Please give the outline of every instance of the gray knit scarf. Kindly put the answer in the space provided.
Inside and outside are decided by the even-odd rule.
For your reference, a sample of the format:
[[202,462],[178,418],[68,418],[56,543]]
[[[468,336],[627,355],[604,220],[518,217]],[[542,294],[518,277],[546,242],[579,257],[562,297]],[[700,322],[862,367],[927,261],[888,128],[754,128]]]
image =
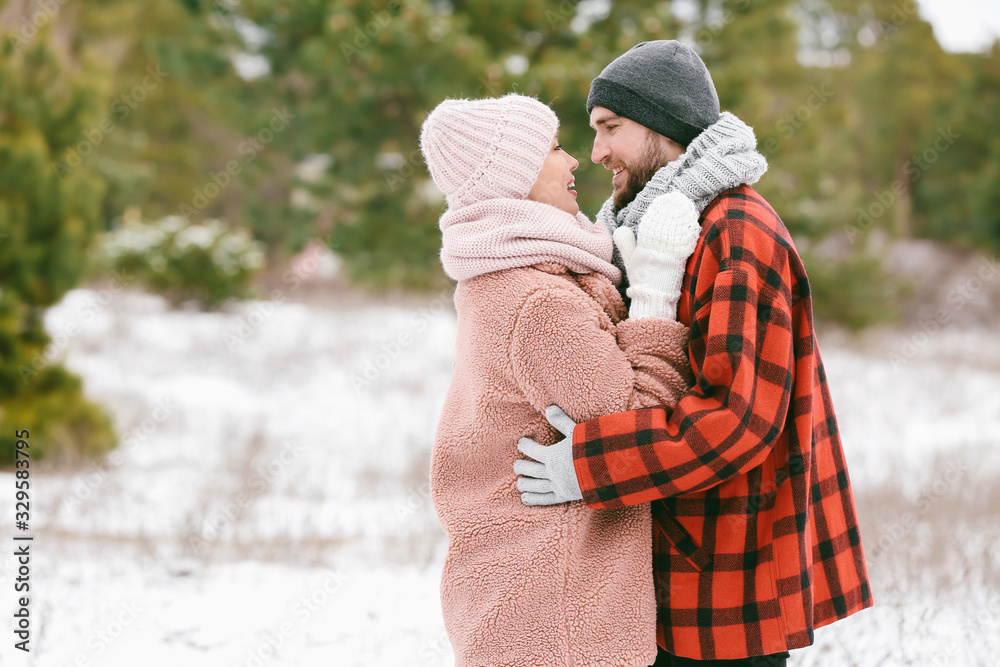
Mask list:
[[[708,204],[723,191],[745,184],[750,185],[757,182],[767,169],[766,159],[756,149],[756,138],[751,127],[729,112],[722,112],[718,120],[695,138],[679,158],[659,169],[633,201],[617,211],[610,196],[596,215],[612,235],[617,228],[624,225],[637,232],[640,220],[654,199],[670,191],[677,190],[691,199],[700,215]],[[625,275],[625,267],[616,245],[612,261]],[[627,281],[623,279],[620,289],[624,289]]]

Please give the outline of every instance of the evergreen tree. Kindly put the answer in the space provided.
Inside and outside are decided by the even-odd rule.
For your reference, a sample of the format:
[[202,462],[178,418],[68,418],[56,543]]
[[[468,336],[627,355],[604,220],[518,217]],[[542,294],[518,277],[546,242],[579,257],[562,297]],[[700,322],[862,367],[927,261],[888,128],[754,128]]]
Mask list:
[[857,167],[864,180],[866,194],[873,210],[887,209],[875,223],[898,236],[912,236],[916,231],[913,190],[934,167],[933,162],[920,158],[938,140],[937,133],[943,128],[934,121],[946,122],[950,115],[954,119],[955,107],[948,94],[967,75],[958,58],[943,51],[935,39],[930,25],[918,15],[916,2],[879,1],[870,3],[871,13],[861,26],[866,41],[856,49],[852,75],[857,113],[855,148],[860,159]]
[[[102,451],[115,444],[108,416],[83,396],[79,379],[58,364],[62,349],[51,341],[42,324],[43,310],[54,303],[83,276],[86,267],[85,250],[100,224],[99,212],[104,183],[86,164],[66,171],[55,166],[55,157],[78,140],[78,134],[98,121],[100,105],[100,74],[88,75],[90,68],[82,68],[73,74],[48,46],[47,31],[26,46],[8,38],[0,41],[0,353],[0,464],[14,461],[15,430],[30,430],[33,458],[52,451]],[[59,332],[68,339],[73,331]]]
[[918,233],[931,238],[995,250],[1000,249],[1000,135],[997,131],[997,119],[1000,115],[1000,42],[996,42],[987,53],[952,56],[962,68],[962,73],[947,88],[947,94],[940,96],[946,101],[933,117],[928,118],[924,137],[934,133],[926,142],[918,158],[927,168],[913,189],[914,216]]
[[[584,105],[591,81],[615,56],[644,40],[679,38],[693,44],[711,69],[723,106],[753,125],[771,169],[758,185],[804,248],[847,243],[843,264],[824,267],[815,278],[845,284],[844,273],[872,269],[866,244],[876,228],[900,235],[923,235],[980,244],[997,242],[998,149],[994,127],[997,56],[958,56],[942,51],[912,2],[889,0],[701,0],[680,3],[619,0],[605,4],[567,0],[511,0],[496,4],[461,0],[238,0],[174,0],[143,5],[119,0],[64,3],[73,20],[57,17],[69,59],[87,63],[101,112],[89,125],[56,128],[64,137],[49,155],[58,164],[80,163],[68,172],[97,179],[99,224],[106,227],[132,205],[148,220],[177,212],[249,226],[277,258],[318,235],[343,257],[355,282],[378,286],[428,287],[447,284],[437,259],[442,199],[430,181],[418,149],[419,129],[428,112],[444,98],[497,96],[516,91],[536,96],[553,107],[561,119],[560,142],[582,162],[576,176],[582,211],[593,216],[610,191],[607,171],[589,161],[593,141]],[[915,161],[950,126],[962,136],[925,169]],[[233,63],[252,60],[260,67],[249,81],[238,75]],[[94,134],[103,119],[113,123],[112,131]],[[88,136],[101,137],[100,145],[87,147]],[[861,294],[845,303],[865,303]]]

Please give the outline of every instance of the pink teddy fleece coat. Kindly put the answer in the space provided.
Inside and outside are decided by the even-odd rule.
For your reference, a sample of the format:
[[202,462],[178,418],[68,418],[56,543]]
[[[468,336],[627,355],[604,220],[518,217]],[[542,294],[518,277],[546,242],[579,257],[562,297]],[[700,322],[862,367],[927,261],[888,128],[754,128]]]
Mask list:
[[544,408],[555,403],[578,421],[635,408],[675,403],[693,381],[688,363],[688,328],[664,318],[630,320],[613,282],[599,273],[575,274],[558,264],[545,263],[484,274],[459,282],[455,296],[458,318],[456,366],[436,435],[431,464],[431,496],[450,543],[441,581],[442,610],[458,667],[646,667],[656,658],[656,612],[652,571],[651,517],[649,504],[616,509],[590,509],[581,501],[545,507],[523,505],[512,465],[520,456],[515,444],[524,435],[548,445],[562,438],[545,420]]

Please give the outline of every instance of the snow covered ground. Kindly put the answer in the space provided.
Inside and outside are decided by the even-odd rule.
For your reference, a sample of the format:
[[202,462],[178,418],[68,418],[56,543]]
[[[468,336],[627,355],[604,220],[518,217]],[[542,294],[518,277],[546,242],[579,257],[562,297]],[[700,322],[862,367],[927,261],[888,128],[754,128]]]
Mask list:
[[[160,298],[132,291],[73,290],[46,317],[52,336],[80,327],[62,343],[68,366],[83,376],[88,394],[111,408],[123,444],[100,463],[35,469],[32,560],[33,647],[29,657],[14,649],[7,629],[0,644],[0,663],[46,667],[113,665],[438,667],[454,664],[438,607],[437,586],[446,546],[428,498],[427,467],[434,428],[453,364],[455,321],[449,293],[421,301],[372,301],[343,291],[283,286],[267,301],[247,302],[215,314],[169,308]],[[944,329],[930,335],[882,329],[857,340],[831,331],[821,341],[854,482],[877,606],[816,633],[816,645],[793,653],[793,665],[994,665],[1000,648],[1000,340],[994,332]],[[0,559],[0,614],[11,619],[16,562],[6,547]],[[3,517],[11,514],[13,475],[1,474]]]

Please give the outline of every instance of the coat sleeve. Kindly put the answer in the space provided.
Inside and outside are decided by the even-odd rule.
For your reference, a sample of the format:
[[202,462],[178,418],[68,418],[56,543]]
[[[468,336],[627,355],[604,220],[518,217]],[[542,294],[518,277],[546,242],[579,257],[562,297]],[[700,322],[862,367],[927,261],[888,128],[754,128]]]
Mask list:
[[694,316],[703,332],[703,349],[694,350],[696,382],[673,408],[665,406],[609,415],[578,424],[574,434],[574,461],[585,503],[593,507],[621,507],[706,489],[742,474],[763,463],[782,430],[788,413],[793,381],[794,358],[791,305],[776,289],[760,281],[756,270],[737,262],[716,274],[707,316]]
[[687,352],[688,328],[679,322],[655,318],[623,323],[609,330],[601,324],[602,314],[589,298],[573,289],[544,288],[529,295],[519,311],[509,346],[515,380],[533,408],[542,414],[549,405],[557,404],[571,417],[578,421],[632,408],[676,402],[692,381]]

